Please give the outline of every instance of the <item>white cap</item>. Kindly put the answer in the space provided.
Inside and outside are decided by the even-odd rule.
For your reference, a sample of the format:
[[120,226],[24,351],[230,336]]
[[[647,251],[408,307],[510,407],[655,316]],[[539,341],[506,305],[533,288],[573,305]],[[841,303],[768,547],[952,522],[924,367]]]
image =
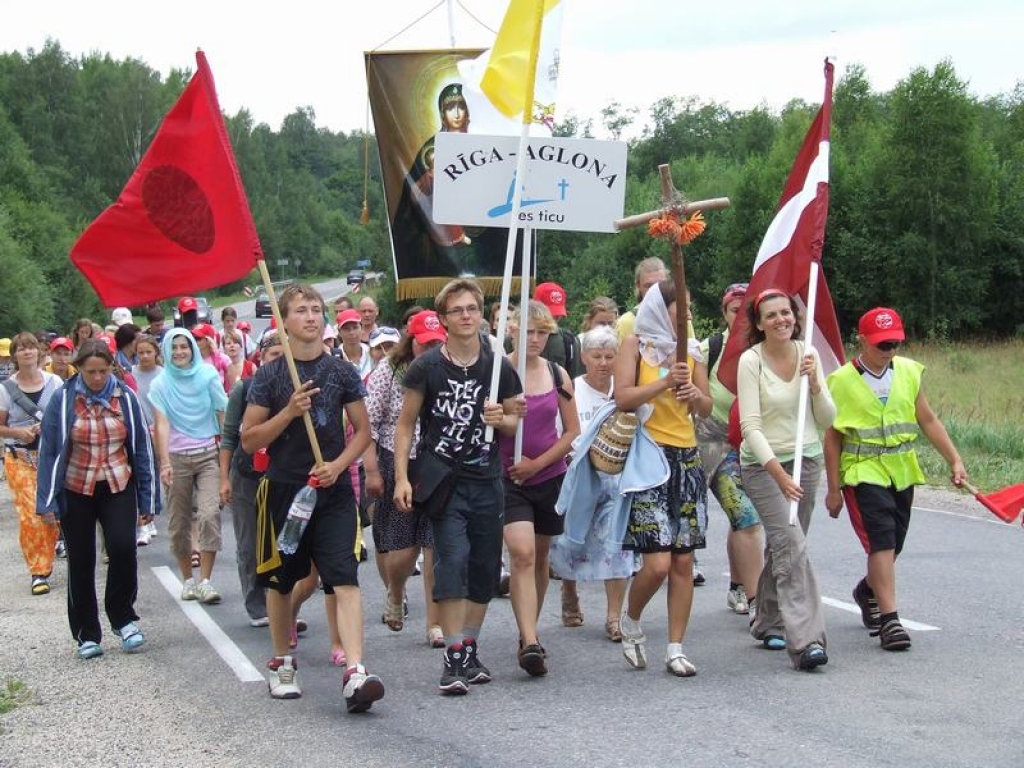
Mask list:
[[127,323],[131,323],[133,320],[133,316],[130,310],[125,307],[119,307],[114,309],[111,316],[112,323],[118,327]]

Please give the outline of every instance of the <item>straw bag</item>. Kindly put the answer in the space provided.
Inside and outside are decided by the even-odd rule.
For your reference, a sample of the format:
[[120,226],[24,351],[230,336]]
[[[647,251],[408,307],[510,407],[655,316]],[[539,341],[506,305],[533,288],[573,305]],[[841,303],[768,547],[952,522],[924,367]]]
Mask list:
[[589,449],[589,456],[594,469],[609,474],[618,474],[622,472],[630,447],[640,421],[634,412],[616,410],[603,422]]

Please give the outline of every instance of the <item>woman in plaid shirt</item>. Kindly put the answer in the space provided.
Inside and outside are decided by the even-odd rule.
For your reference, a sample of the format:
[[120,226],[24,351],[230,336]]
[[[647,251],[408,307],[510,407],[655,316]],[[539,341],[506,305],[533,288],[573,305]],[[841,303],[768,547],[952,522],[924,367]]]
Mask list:
[[134,607],[137,592],[136,525],[150,522],[161,506],[149,433],[137,395],[114,376],[114,357],[105,343],[89,339],[82,344],[74,362],[79,373],[66,382],[60,392],[50,400],[42,420],[36,507],[45,522],[54,526],[59,518],[66,542],[68,560],[69,624],[81,658],[92,658],[103,653],[95,587],[95,533],[97,522],[102,528],[109,561],[105,599],[106,614],[125,651],[135,651],[145,642]]

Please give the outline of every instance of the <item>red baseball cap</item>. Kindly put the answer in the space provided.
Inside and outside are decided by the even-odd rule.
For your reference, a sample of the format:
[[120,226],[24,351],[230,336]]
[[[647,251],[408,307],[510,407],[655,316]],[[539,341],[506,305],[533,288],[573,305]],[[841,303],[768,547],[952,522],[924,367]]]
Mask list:
[[200,338],[206,338],[212,341],[216,342],[217,333],[213,326],[205,323],[201,323],[194,326],[191,330],[192,335],[198,340]]
[[187,311],[193,311],[198,309],[198,301],[193,297],[183,297],[179,299],[177,307],[179,312],[183,313]]
[[54,350],[60,347],[64,347],[70,351],[74,351],[74,346],[70,339],[65,337],[56,337],[50,344],[50,350]]
[[104,341],[107,345],[111,354],[116,355],[117,351],[116,341],[113,335],[105,332],[95,336],[96,339]]
[[407,332],[419,343],[423,345],[436,341],[447,342],[447,333],[434,310],[424,310],[410,317],[407,327]]
[[869,344],[874,345],[888,341],[904,341],[905,337],[903,324],[901,318],[894,309],[883,307],[878,307],[868,311],[860,318],[858,330]]
[[244,320],[237,323],[236,327],[239,331],[246,332],[250,332],[252,329],[252,324]]
[[564,289],[556,283],[552,282],[538,284],[534,293],[534,299],[546,305],[553,317],[562,317],[567,315],[566,304],[566,294]]
[[336,318],[337,324],[339,328],[348,323],[352,322],[361,323],[361,315],[356,309],[348,309],[338,313]]

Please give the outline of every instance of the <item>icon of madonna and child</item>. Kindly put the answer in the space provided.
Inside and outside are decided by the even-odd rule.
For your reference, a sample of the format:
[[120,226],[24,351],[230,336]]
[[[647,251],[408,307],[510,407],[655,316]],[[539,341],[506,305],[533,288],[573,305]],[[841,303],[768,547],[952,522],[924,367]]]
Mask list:
[[[506,228],[464,227],[433,222],[434,149],[435,139],[432,135],[420,148],[404,181],[402,192],[392,224],[392,234],[396,257],[402,278],[449,277],[461,276],[492,277],[502,276],[508,237]],[[438,94],[437,107],[441,132],[469,133],[470,110],[460,83],[454,82],[446,85]]]

